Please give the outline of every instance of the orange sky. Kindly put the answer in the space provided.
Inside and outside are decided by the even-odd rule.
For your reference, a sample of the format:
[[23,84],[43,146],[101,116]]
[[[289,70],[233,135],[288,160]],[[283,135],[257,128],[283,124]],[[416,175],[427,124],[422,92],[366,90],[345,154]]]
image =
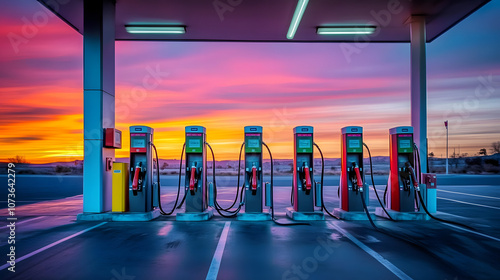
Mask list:
[[[117,150],[117,157],[128,157],[128,126],[133,125],[147,125],[155,128],[155,140],[161,158],[178,158],[184,139],[184,126],[201,125],[207,127],[208,138],[218,159],[236,159],[243,139],[243,126],[260,125],[264,127],[264,140],[272,149],[274,158],[292,158],[292,128],[298,125],[311,125],[315,127],[315,139],[327,157],[339,157],[341,126],[356,125],[365,127],[364,141],[371,147],[373,155],[388,155],[388,128],[410,124],[409,44],[368,44],[350,62],[345,58],[337,44],[280,44],[116,42],[116,127],[123,131],[123,150]],[[37,27],[34,35],[17,45],[12,45],[12,34],[23,36],[25,21],[44,8],[34,1],[22,1],[6,4],[0,11],[0,88],[1,130],[0,162],[16,155],[25,156],[30,162],[37,163],[82,159],[82,111],[82,37],[56,17],[50,17],[48,23]],[[445,154],[444,119],[450,119],[450,149],[460,147],[462,153],[476,154],[480,148],[488,148],[492,142],[500,140],[500,74],[499,39],[490,33],[499,31],[498,1],[488,5],[428,46],[429,150],[440,156]],[[156,68],[163,73],[157,83],[145,89],[145,96],[134,95],[137,90],[143,88],[143,80]]]

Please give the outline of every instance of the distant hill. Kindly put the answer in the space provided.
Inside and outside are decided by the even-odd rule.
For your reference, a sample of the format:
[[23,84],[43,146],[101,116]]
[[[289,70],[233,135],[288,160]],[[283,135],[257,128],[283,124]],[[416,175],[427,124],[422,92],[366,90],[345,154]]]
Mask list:
[[[453,158],[449,158],[449,169],[450,173],[491,174],[496,174],[500,173],[500,152],[494,155]],[[22,174],[82,174],[83,170],[83,160],[79,160],[68,162],[57,162],[41,164],[17,164],[15,173]],[[226,174],[228,175],[237,174],[238,164],[238,160],[222,160],[216,162],[216,172],[221,175]],[[372,156],[373,170],[374,174],[388,174],[389,170],[389,157],[385,156]],[[160,163],[160,170],[162,174],[178,174],[180,160],[176,159],[159,159]],[[275,159],[274,164],[275,174],[288,174],[292,173],[293,159]],[[340,174],[340,158],[325,158],[325,174]],[[445,173],[445,158],[429,158],[429,170],[433,173]],[[321,172],[321,158],[314,158],[315,172]],[[269,159],[263,159],[265,174],[269,173],[270,163]],[[0,173],[5,174],[7,170],[7,162],[0,162]],[[116,158],[116,162],[129,163],[129,158]],[[369,173],[369,158],[364,158],[364,165]],[[208,172],[211,173],[212,167],[212,163],[209,159],[207,162]],[[240,168],[244,169],[244,160],[242,159]]]

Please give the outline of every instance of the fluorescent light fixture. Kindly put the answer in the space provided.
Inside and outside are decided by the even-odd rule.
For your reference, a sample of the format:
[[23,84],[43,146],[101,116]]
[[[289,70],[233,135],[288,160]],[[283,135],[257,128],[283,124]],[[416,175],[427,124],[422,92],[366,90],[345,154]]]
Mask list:
[[187,31],[186,30],[185,26],[176,26],[156,25],[126,25],[125,27],[127,32],[133,34],[183,34]]
[[287,36],[288,39],[293,39],[298,27],[303,15],[309,0],[299,0],[295,11],[288,31]]
[[317,30],[317,34],[324,35],[348,35],[367,34],[372,34],[375,32],[376,28],[375,26],[364,26],[362,27],[318,27]]

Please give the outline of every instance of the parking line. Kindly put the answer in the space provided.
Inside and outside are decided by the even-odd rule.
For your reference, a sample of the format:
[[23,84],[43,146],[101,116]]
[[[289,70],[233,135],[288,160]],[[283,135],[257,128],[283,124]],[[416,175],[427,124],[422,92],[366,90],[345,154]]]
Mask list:
[[226,221],[220,237],[218,244],[211,263],[206,279],[207,280],[216,280],[220,266],[221,261],[223,254],[231,222],[227,222]]
[[[39,216],[41,217],[36,217],[31,219],[25,220],[18,222],[14,223],[17,225],[15,226],[22,224],[35,220],[37,220],[45,217],[47,216]],[[7,228],[8,226],[7,224],[6,226],[0,227],[0,228],[4,229],[2,228]]]
[[451,199],[439,197],[436,197],[439,199],[451,201],[459,203],[471,205],[476,206],[488,208],[500,210],[500,208],[498,207],[491,206],[479,204],[467,202],[462,201],[458,200]]
[[500,197],[495,197],[480,195],[466,193],[450,191],[439,189],[437,190],[440,191],[450,193],[464,195],[472,196],[477,197],[483,198],[494,199],[500,200]]
[[390,262],[375,251],[370,248],[360,241],[343,229],[332,222],[327,223],[332,226],[343,235],[353,242],[356,245],[367,253],[384,266],[396,276],[400,279],[412,279],[411,277],[406,274]]
[[500,239],[498,238],[493,237],[476,231],[471,230],[457,226],[449,224],[443,223],[444,225],[448,226],[461,230],[468,232],[485,237],[493,240],[496,241],[500,242]]
[[[91,230],[101,226],[107,223],[108,222],[103,222],[99,224],[86,229],[78,232],[69,236],[52,243],[37,250],[16,259],[16,264],[35,255],[53,247],[61,243],[80,235]],[[1,266],[0,267],[0,271],[8,267],[10,267],[10,263],[8,263]]]
[[446,212],[436,211],[436,214],[446,215],[448,216],[464,219],[471,219],[467,217],[466,217],[453,214],[452,214]]

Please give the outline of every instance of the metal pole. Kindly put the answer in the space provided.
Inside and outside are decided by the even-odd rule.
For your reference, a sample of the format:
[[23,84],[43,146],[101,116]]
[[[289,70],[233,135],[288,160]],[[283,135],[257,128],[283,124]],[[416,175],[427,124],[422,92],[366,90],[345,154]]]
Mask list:
[[446,131],[446,174],[449,174],[448,159],[448,126],[449,124],[447,120]]
[[428,156],[427,143],[427,97],[426,74],[426,29],[425,16],[412,15],[409,21],[410,25],[410,35],[411,41],[410,45],[411,65],[411,124],[414,129],[414,140],[418,147],[419,147],[421,156],[422,156],[420,164],[422,173],[428,173],[427,161]]

